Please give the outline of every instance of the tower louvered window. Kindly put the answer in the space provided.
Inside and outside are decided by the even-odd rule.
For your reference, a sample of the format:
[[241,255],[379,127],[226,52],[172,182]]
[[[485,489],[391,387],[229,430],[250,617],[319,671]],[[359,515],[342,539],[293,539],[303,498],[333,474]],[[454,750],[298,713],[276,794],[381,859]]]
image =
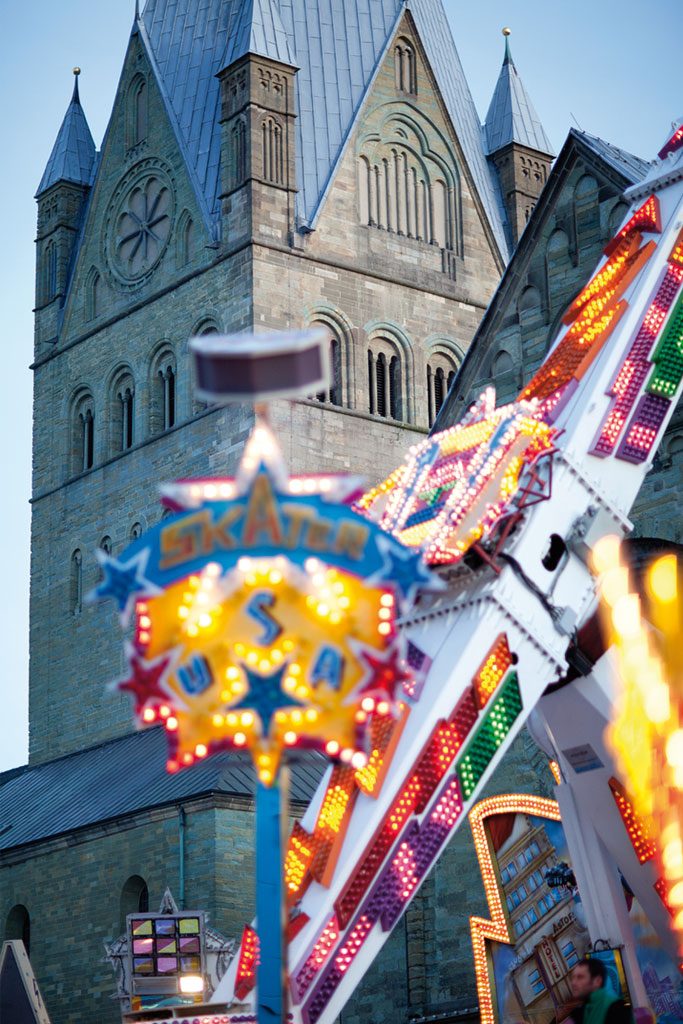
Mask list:
[[[402,362],[400,356],[389,351],[380,350],[374,353],[370,348],[368,357],[369,410],[371,414],[397,420],[403,419],[402,398],[403,383],[402,378]],[[388,349],[389,343],[384,343]]]
[[386,417],[387,413],[387,371],[386,358],[383,352],[377,356],[375,367],[376,383],[376,411],[379,416]]
[[434,355],[427,368],[428,427],[432,427],[445,401],[446,397],[455,377],[455,370],[451,357],[444,354],[439,353]]
[[400,371],[400,362],[397,356],[393,356],[390,361],[389,368],[389,413],[391,417],[396,420],[400,419],[400,392],[401,388]]
[[444,371],[440,366],[435,373],[434,382],[434,402],[435,414],[437,416],[443,404],[444,396]]
[[325,402],[338,406],[343,405],[342,394],[342,370],[341,347],[339,339],[333,336],[329,340],[329,358],[330,386],[328,390],[317,393],[316,397],[318,401]]

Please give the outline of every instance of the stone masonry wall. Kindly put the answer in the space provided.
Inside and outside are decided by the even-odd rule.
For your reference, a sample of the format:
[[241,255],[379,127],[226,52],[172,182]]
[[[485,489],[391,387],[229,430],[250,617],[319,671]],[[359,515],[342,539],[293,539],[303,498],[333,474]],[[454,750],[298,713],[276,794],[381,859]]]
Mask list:
[[[347,469],[377,481],[399,463],[404,452],[428,428],[427,362],[438,356],[455,369],[495,286],[499,270],[461,154],[407,18],[400,29],[418,52],[417,97],[398,92],[391,54],[379,74],[324,205],[316,231],[289,246],[274,242],[231,249],[212,243],[138,37],[132,39],[88,211],[57,345],[45,345],[38,312],[35,372],[31,614],[30,757],[41,761],[124,732],[131,718],[127,702],[103,688],[122,671],[121,645],[111,606],[90,607],[74,599],[72,555],[81,551],[82,575],[78,592],[84,595],[98,580],[93,550],[109,537],[114,554],[124,548],[135,525],[145,529],[160,520],[156,483],[181,476],[232,472],[252,420],[246,410],[206,411],[193,399],[187,338],[204,329],[227,331],[297,327],[321,320],[334,329],[344,346],[344,408],[309,401],[274,409],[273,419],[292,470]],[[384,124],[387,114],[415,119],[460,168],[458,237],[450,273],[438,246],[359,223],[356,158],[365,138]],[[173,189],[173,230],[157,268],[140,285],[124,287],[112,268],[112,219],[138,169],[163,167]],[[367,348],[380,343],[399,353],[403,363],[401,424],[369,414]],[[159,434],[154,358],[162,349],[176,360],[176,427]],[[87,471],[74,464],[75,399],[83,393],[91,396],[94,415],[94,466]],[[131,149],[127,144],[127,89],[139,74],[148,76],[148,135]],[[120,453],[117,387],[123,373],[134,388],[133,446]],[[269,208],[268,189],[260,184],[254,232],[269,240],[268,218],[282,219],[279,195]],[[177,235],[190,218],[194,225],[192,251],[183,253]],[[94,319],[88,297],[94,267],[102,280]]]
[[[125,916],[122,912],[121,893],[126,880],[135,875],[144,879],[148,886],[150,911],[156,912],[167,885],[179,903],[179,808],[171,807],[151,811],[50,841],[0,855],[0,921],[4,922],[13,905],[26,906],[31,922],[30,959],[53,1024],[116,1024],[121,1020],[112,967],[104,958],[104,944],[125,932]],[[209,799],[186,804],[185,863],[185,897],[183,909],[201,909],[209,912],[211,925],[228,937],[238,937],[244,923],[253,917],[253,810],[248,802],[222,797],[220,808]]]

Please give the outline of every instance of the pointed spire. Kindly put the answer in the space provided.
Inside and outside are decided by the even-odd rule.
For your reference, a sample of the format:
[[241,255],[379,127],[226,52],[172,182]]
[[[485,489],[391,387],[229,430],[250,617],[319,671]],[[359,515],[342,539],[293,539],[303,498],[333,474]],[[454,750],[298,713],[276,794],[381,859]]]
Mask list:
[[486,119],[485,130],[489,156],[510,144],[515,143],[548,155],[553,155],[552,147],[534,107],[522,81],[512,58],[509,43],[510,29],[506,27],[502,30],[505,38],[505,49],[503,63]]
[[239,12],[234,21],[222,66],[227,67],[248,53],[278,61],[296,67],[296,63],[276,4],[273,0],[242,0]]
[[73,94],[36,194],[36,199],[57,181],[67,181],[82,185],[90,185],[95,164],[96,148],[85,115],[81,106],[78,85],[78,77],[81,73],[80,68],[73,68],[75,79]]
[[504,59],[503,64],[504,66],[511,63],[514,64],[511,55],[509,44],[509,37],[511,33],[511,29],[509,27],[505,27],[502,29],[502,33],[505,38],[505,48]]

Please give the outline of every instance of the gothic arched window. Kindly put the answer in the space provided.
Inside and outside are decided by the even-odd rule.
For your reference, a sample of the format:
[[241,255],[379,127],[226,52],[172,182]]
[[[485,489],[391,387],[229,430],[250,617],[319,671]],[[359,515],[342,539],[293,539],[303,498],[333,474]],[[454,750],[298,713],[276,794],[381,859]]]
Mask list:
[[176,393],[177,373],[175,356],[170,349],[163,349],[153,360],[151,370],[151,391],[150,426],[152,434],[157,434],[174,426],[176,422],[177,397]]
[[149,892],[147,882],[140,875],[132,875],[127,879],[122,888],[120,896],[120,922],[119,926],[123,931],[126,926],[126,919],[130,914],[149,913]]
[[93,267],[88,276],[86,284],[86,319],[89,321],[94,319],[101,313],[102,287],[102,282],[100,273]]
[[589,175],[584,175],[579,180],[574,191],[574,206],[577,246],[580,252],[590,247],[600,240],[600,214],[598,185],[596,179]]
[[567,233],[561,229],[557,229],[551,235],[546,246],[546,272],[548,293],[563,294],[566,286],[566,274],[570,262],[569,251],[569,241]]
[[72,615],[76,616],[80,615],[82,608],[83,593],[82,572],[82,553],[80,549],[77,549],[72,552],[70,563],[70,580],[69,603],[69,609]]
[[100,274],[96,273],[93,277],[91,284],[90,298],[91,306],[91,318],[93,319],[97,317],[100,311],[99,307],[100,301],[101,279]]
[[131,527],[129,533],[129,537],[131,542],[140,539],[143,533],[143,528],[141,523],[135,522]]
[[339,337],[334,333],[329,324],[322,322],[313,322],[310,327],[321,327],[325,329],[328,335],[328,345],[330,377],[330,385],[328,390],[320,392],[316,395],[317,400],[339,406],[343,405],[343,395],[342,344]]
[[99,548],[108,555],[111,555],[113,549],[112,540],[109,535],[102,536],[99,546]]
[[417,94],[417,81],[415,51],[413,46],[406,39],[400,39],[394,50],[395,76],[396,88],[400,91],[411,94]]
[[[193,336],[199,337],[220,334],[220,328],[214,319],[208,317],[203,319],[194,331]],[[192,403],[193,415],[209,408],[209,403],[193,396]],[[194,360],[192,364],[193,394],[196,386]]]
[[30,956],[30,947],[31,935],[30,916],[26,907],[22,904],[17,904],[11,908],[5,921],[4,938],[5,941],[16,940],[22,941],[26,951],[27,956]]
[[455,357],[439,349],[430,353],[427,368],[427,382],[428,426],[431,427],[435,421],[445,400],[456,373],[456,364]]
[[520,383],[516,369],[515,362],[509,351],[501,348],[497,353],[492,363],[491,372],[499,405],[511,401],[514,397]]
[[141,74],[133,79],[128,91],[127,116],[127,147],[132,148],[147,138],[148,128],[148,93],[146,80]]
[[369,410],[371,414],[386,418],[405,421],[407,417],[404,398],[404,390],[406,386],[402,355],[395,345],[387,339],[376,338],[371,341],[371,346],[368,351],[368,362]]
[[81,389],[72,400],[70,417],[69,466],[70,475],[76,475],[89,469],[94,465],[94,403],[92,395],[87,389]]
[[511,354],[505,350],[501,350],[497,354],[493,362],[492,367],[494,378],[506,373],[512,373],[514,370],[514,364]]
[[194,222],[188,211],[184,211],[181,215],[178,222],[177,237],[177,245],[176,260],[178,268],[182,268],[192,261],[195,249],[196,235]]
[[130,449],[134,443],[135,429],[135,386],[131,371],[123,368],[114,378],[110,398],[110,412],[112,447],[113,453],[119,453]]

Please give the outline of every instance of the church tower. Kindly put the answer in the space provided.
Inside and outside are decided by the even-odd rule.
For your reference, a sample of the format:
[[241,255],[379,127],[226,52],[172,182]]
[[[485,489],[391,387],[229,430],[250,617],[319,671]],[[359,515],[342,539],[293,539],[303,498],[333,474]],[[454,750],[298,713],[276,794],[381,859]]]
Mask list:
[[551,145],[512,58],[509,44],[510,28],[504,28],[505,50],[503,63],[485,121],[485,133],[489,157],[495,165],[507,214],[511,243],[515,247],[546,182],[554,154]]
[[60,312],[66,292],[73,250],[92,182],[96,160],[96,148],[80,101],[78,83],[80,68],[76,68],[73,94],[37,191],[38,217],[36,260],[36,342],[55,342]]
[[110,119],[98,156],[76,90],[38,191],[38,276],[34,388],[30,674],[30,759],[34,765],[129,733],[129,700],[105,685],[126,671],[114,611],[84,599],[98,582],[97,548],[116,555],[162,517],[156,483],[181,477],[229,474],[235,467],[254,417],[248,407],[209,407],[195,399],[189,339],[201,334],[325,327],[334,376],[329,390],[296,403],[275,403],[273,422],[292,472],[355,470],[371,481],[385,477],[430,427],[509,256],[497,183],[441,0],[358,0],[351,6],[335,0],[333,24],[321,0],[148,0],[134,18]]
[[245,239],[260,236],[267,241],[277,238],[281,243],[289,244],[293,236],[296,188],[295,147],[295,76],[297,69],[278,11],[263,0],[246,0],[236,32],[229,40],[222,67],[217,76],[220,82],[221,166],[221,193],[224,245],[231,246]]

